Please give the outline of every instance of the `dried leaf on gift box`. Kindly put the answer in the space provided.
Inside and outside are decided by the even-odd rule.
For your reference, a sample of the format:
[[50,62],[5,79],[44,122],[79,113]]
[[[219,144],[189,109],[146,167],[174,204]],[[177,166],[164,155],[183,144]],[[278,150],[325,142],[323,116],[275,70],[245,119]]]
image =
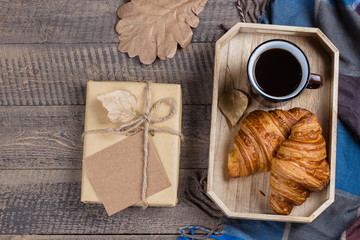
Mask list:
[[157,55],[162,61],[166,58],[172,58],[176,52],[178,42],[183,49],[190,43],[193,34],[191,27],[196,28],[199,24],[199,19],[197,16],[202,10],[208,0],[133,0],[123,5],[118,9],[117,14],[121,19],[116,26],[116,31],[120,34],[119,38],[120,42],[118,47],[121,52],[128,52],[130,57],[139,56],[141,62],[145,64],[150,64],[155,61]]
[[113,122],[127,122],[133,119],[136,115],[136,97],[128,91],[121,90],[117,90],[112,92],[100,95],[96,98],[101,101],[103,105],[108,111],[108,115],[109,119]]

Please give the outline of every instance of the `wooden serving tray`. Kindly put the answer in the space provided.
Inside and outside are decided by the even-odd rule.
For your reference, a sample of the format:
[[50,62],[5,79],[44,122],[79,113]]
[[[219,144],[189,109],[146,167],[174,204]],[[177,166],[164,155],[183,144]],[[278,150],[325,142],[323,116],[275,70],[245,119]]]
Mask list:
[[[207,192],[210,197],[228,217],[295,222],[311,222],[318,216],[334,201],[335,189],[336,143],[337,119],[338,77],[339,52],[326,36],[317,28],[294,27],[245,23],[238,23],[216,42],[212,111]],[[305,203],[300,206],[295,207],[289,216],[279,215],[273,212],[269,203],[269,198],[271,193],[270,182],[270,172],[256,174],[248,177],[232,179],[228,178],[226,170],[227,154],[232,150],[234,136],[239,128],[240,120],[233,129],[218,108],[218,100],[224,91],[234,88],[249,93],[250,87],[248,80],[246,67],[249,56],[256,46],[269,39],[286,39],[298,45],[309,58],[311,72],[321,74],[324,78],[324,86],[316,90],[307,89],[298,97],[278,108],[286,110],[296,107],[303,107],[316,114],[323,129],[323,135],[327,144],[328,160],[330,164],[330,183],[324,190],[312,193]],[[249,104],[244,116],[256,109],[268,110],[272,109],[259,104],[249,96]]]

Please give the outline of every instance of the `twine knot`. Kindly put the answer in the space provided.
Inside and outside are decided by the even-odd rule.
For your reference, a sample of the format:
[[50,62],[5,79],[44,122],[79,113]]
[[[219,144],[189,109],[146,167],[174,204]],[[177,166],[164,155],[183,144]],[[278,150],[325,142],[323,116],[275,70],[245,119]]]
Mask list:
[[[178,135],[182,142],[183,138],[182,133],[171,129],[154,127],[150,126],[151,123],[156,123],[163,122],[168,120],[174,116],[177,110],[176,106],[175,101],[169,98],[163,98],[155,102],[150,108],[151,99],[151,95],[150,88],[152,82],[148,81],[146,87],[146,92],[145,113],[137,117],[133,120],[131,122],[123,124],[116,128],[101,129],[85,131],[82,136],[83,137],[88,134],[103,133],[114,133],[120,135],[127,135],[131,136],[136,134],[140,132],[140,131],[144,131],[144,138],[143,145],[144,155],[142,192],[142,197],[143,209],[145,209],[149,206],[146,200],[147,182],[147,176],[148,154],[148,138],[149,130],[151,133],[155,132],[159,132],[168,133],[174,135]],[[170,109],[169,114],[163,117],[153,118],[152,116],[158,107],[162,103],[169,105]]]
[[144,119],[148,122],[150,123],[152,119],[151,118],[149,115],[144,115]]

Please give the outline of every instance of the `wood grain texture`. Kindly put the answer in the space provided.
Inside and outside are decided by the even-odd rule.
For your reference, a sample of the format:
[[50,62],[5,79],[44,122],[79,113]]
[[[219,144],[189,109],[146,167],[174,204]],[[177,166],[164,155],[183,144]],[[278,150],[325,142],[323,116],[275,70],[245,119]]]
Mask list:
[[186,201],[185,192],[188,185],[189,177],[195,174],[198,170],[181,170],[178,195],[179,199],[178,206],[171,208],[149,208],[144,211],[140,208],[132,207],[124,210],[112,216],[108,217],[102,205],[92,204],[85,204],[80,201],[80,190],[81,170],[1,170],[0,175],[0,234],[106,234],[160,234],[179,234],[179,226],[194,225],[205,226],[209,228],[215,227],[218,221],[210,217],[196,206]]
[[178,235],[168,235],[165,234],[161,235],[6,235],[0,236],[0,240],[175,240],[180,236]]
[[[49,1],[25,0],[8,1],[10,0],[0,0],[0,43],[117,43],[118,41],[115,26],[118,20],[116,11],[121,4],[129,1],[125,0],[100,0],[96,1],[88,0],[71,1],[65,0]],[[200,25],[194,29],[193,42],[213,42],[223,35],[223,31],[218,25],[222,23],[229,27],[240,21],[239,15],[234,2],[226,0],[209,0],[207,4],[200,15]]]
[[[0,120],[0,169],[30,169],[35,168],[60,169],[81,169],[82,152],[83,144],[81,137],[84,126],[84,106],[35,106],[31,107],[21,106],[0,106],[0,114],[2,117]],[[210,105],[183,105],[182,129],[185,139],[181,147],[180,164],[181,168],[207,168],[208,151],[210,128]]]
[[99,81],[137,81],[150,80],[161,83],[178,83],[182,84],[184,104],[211,104],[211,96],[213,73],[214,43],[196,43],[178,51],[174,58],[163,61],[159,60],[148,66],[141,64],[137,58],[131,58],[117,50],[117,44],[38,44],[6,44],[0,45],[0,88],[0,105],[72,105],[85,104],[86,82],[90,80]]
[[[210,0],[200,15],[200,26],[194,30],[192,42],[186,49],[179,49],[174,58],[164,61],[157,60],[150,66],[142,65],[137,58],[131,58],[117,50],[118,42],[115,26],[118,20],[116,13],[117,8],[127,0],[85,0],[73,1],[65,0],[49,1],[27,0],[0,0],[0,195],[0,235],[0,239],[135,239],[176,239],[179,233],[178,227],[189,225],[198,225],[210,228],[217,224],[215,220],[187,201],[184,193],[188,185],[188,178],[198,172],[204,173],[207,166],[210,125],[210,114],[211,94],[213,81],[214,43],[224,33],[219,27],[220,22],[229,28],[239,21],[238,12],[230,0]],[[83,130],[86,84],[88,80],[103,81],[140,81],[149,79],[162,83],[181,83],[183,92],[183,113],[182,130],[185,136],[181,151],[179,195],[179,204],[174,208],[150,208],[145,211],[139,208],[129,208],[111,217],[107,216],[101,205],[86,205],[80,202],[80,189],[82,149],[81,135]]]

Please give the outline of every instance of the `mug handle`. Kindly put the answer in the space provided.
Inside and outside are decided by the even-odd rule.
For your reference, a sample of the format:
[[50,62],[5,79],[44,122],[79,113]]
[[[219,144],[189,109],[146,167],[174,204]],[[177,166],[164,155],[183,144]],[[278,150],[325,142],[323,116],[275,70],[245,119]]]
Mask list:
[[323,86],[323,77],[321,75],[317,74],[310,73],[312,74],[310,74],[310,79],[308,84],[307,87],[309,89],[315,89],[319,88]]

